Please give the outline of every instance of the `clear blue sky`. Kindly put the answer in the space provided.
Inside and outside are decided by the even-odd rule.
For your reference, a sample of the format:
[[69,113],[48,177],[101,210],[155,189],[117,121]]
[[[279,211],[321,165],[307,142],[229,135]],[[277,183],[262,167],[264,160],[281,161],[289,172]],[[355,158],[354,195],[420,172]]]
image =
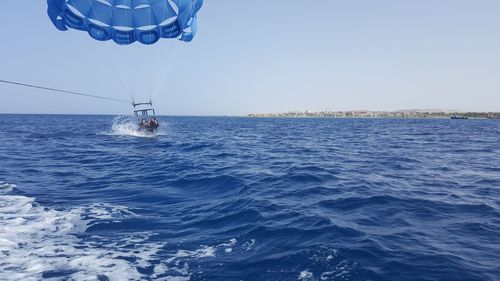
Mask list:
[[[147,97],[151,90],[150,81],[160,81],[154,74],[167,73],[165,83],[155,101],[158,112],[167,115],[241,115],[249,113],[276,112],[292,110],[343,110],[356,109],[389,110],[417,108],[434,108],[487,111],[500,111],[500,0],[314,0],[308,1],[286,0],[207,0],[199,14],[198,36],[190,43],[168,41],[152,48],[136,45],[125,48],[108,43],[94,41],[85,33],[78,31],[60,32],[53,27],[46,14],[46,0],[26,1],[2,1],[0,12],[0,78],[127,99],[132,88],[136,98]],[[37,90],[0,85],[0,113],[99,113],[122,114],[130,111],[129,105],[83,98],[44,94]],[[166,48],[165,58],[155,61],[159,48]],[[168,66],[168,71],[156,71],[157,66]]]

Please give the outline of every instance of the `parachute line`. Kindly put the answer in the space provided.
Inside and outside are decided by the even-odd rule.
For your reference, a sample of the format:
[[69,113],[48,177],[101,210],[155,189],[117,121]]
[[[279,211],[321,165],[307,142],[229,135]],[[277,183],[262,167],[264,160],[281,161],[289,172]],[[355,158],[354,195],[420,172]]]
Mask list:
[[126,103],[130,103],[130,101],[112,98],[101,96],[83,93],[77,92],[58,89],[40,86],[23,83],[11,81],[3,80],[0,79],[0,83],[26,87],[40,89],[53,92],[64,94],[76,95],[106,100]]

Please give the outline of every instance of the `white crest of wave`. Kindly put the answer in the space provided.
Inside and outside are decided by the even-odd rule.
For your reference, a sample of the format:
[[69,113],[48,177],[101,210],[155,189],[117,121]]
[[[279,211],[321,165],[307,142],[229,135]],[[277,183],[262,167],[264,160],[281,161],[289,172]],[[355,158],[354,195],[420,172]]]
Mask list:
[[[63,278],[69,276],[74,280],[83,280],[94,279],[98,276],[105,275],[111,280],[141,280],[141,274],[137,271],[136,266],[147,263],[163,245],[145,243],[149,236],[142,234],[140,241],[131,241],[131,237],[121,237],[116,243],[131,244],[137,247],[138,253],[107,245],[101,241],[85,242],[78,239],[77,234],[84,232],[90,221],[84,221],[83,216],[93,217],[93,211],[97,217],[114,210],[100,206],[90,206],[87,210],[80,208],[62,211],[42,207],[35,202],[34,198],[8,194],[14,186],[6,184],[1,184],[0,199],[0,220],[2,224],[0,234],[0,271],[6,280],[40,280],[46,275],[58,278]],[[123,259],[117,259],[117,256],[132,257],[138,260],[133,264]],[[111,213],[105,216],[113,216]]]
[[[238,242],[234,239],[216,246],[203,246],[195,250],[179,250],[166,256],[158,254],[165,248],[166,243],[151,240],[156,234],[148,232],[140,232],[110,237],[93,236],[81,238],[89,226],[99,223],[116,222],[132,216],[139,216],[125,207],[102,204],[94,204],[87,206],[63,210],[58,210],[44,207],[35,202],[35,198],[11,194],[17,186],[0,182],[0,264],[1,280],[39,280],[43,279],[60,280],[141,280],[152,278],[156,280],[191,280],[188,260],[215,257],[217,252],[221,249],[234,246]],[[151,275],[146,277],[138,268],[153,268]]]
[[17,186],[15,185],[2,182],[0,182],[0,194],[10,192],[14,191],[12,190]]
[[305,280],[303,281],[310,280],[314,280],[313,277],[314,279],[313,273],[312,273],[308,270],[307,269],[301,272],[300,273],[298,277],[298,280]]
[[157,137],[155,136],[163,135],[161,129],[155,133],[149,133],[139,130],[138,122],[136,118],[132,116],[118,116],[114,118],[111,130],[112,131],[103,133],[104,135],[121,136],[141,137],[148,138]]

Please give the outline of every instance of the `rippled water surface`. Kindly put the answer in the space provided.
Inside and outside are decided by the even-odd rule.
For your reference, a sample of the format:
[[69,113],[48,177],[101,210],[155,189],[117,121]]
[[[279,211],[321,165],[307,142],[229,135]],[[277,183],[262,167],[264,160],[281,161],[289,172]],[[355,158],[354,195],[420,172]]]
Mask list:
[[124,117],[101,116],[0,115],[0,280],[157,280],[500,280],[500,120],[289,119],[161,117],[161,131],[155,137],[137,134]]

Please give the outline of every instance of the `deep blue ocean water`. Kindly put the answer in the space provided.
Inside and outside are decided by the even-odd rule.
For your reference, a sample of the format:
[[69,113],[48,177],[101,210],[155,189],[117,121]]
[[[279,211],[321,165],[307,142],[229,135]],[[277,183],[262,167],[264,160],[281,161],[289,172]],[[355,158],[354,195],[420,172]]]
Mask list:
[[500,280],[500,120],[392,119],[284,119],[160,117],[161,129],[157,136],[143,136],[134,132],[132,123],[125,117],[101,116],[0,115],[0,280],[299,280]]

